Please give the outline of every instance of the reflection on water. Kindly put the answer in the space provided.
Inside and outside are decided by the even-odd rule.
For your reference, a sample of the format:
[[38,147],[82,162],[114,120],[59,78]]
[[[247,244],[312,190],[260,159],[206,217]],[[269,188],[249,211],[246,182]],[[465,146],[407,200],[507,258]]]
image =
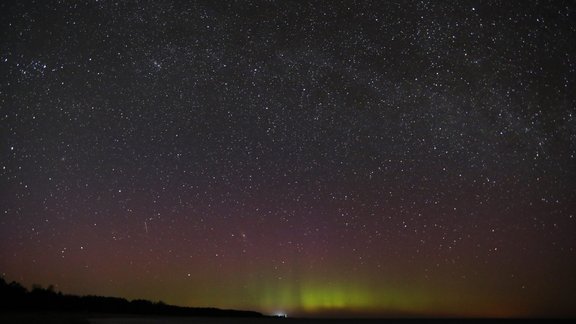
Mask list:
[[[277,324],[288,323],[294,323],[294,321],[286,321],[282,319],[274,319],[266,318],[268,319],[248,318],[201,318],[179,317],[171,317],[169,318],[163,317],[157,318],[101,318],[89,319],[90,324],[134,324],[138,323],[149,324],[227,324],[238,323],[242,324],[244,323],[269,324],[273,323]],[[279,321],[282,320],[282,323]]]
[[337,324],[354,323],[379,323],[384,322],[389,323],[397,321],[386,320],[364,319],[360,320],[356,319],[352,320],[336,319],[301,319],[279,318],[200,318],[161,317],[157,318],[97,318],[89,319],[90,324],[134,324],[138,323],[151,324],[231,324],[235,323],[244,324],[252,323],[259,324],[303,324],[308,323],[312,324],[317,323],[322,323],[326,324],[333,323]]
[[350,323],[369,324],[381,323],[392,324],[425,323],[429,324],[444,323],[448,322],[453,324],[466,323],[499,323],[512,324],[526,321],[519,319],[459,319],[455,318],[449,319],[434,318],[428,319],[424,318],[418,319],[412,319],[408,318],[402,319],[312,319],[278,318],[206,318],[161,317],[157,318],[100,318],[88,319],[91,324],[133,324],[137,323],[154,324],[232,324],[236,323],[243,324],[253,323],[258,324],[346,324]]

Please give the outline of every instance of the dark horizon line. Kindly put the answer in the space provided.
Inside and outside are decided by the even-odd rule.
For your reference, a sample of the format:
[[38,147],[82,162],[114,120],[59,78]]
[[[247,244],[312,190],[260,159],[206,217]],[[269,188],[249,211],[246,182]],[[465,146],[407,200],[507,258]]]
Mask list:
[[113,315],[130,315],[180,317],[233,317],[256,318],[285,318],[307,320],[394,320],[404,321],[415,320],[484,321],[501,320],[505,321],[526,320],[561,319],[575,319],[576,316],[566,314],[562,315],[506,316],[472,316],[440,314],[434,315],[429,314],[423,315],[411,313],[380,314],[356,312],[351,309],[347,311],[326,309],[324,314],[321,310],[314,315],[303,312],[296,312],[296,316],[273,314],[264,314],[258,311],[230,309],[223,309],[215,307],[200,307],[180,306],[168,304],[160,300],[156,302],[144,299],[129,299],[122,297],[66,294],[60,291],[56,291],[53,284],[45,288],[38,284],[33,284],[31,290],[16,281],[7,282],[4,277],[0,275],[0,300],[5,301],[0,304],[0,311],[49,311],[79,313],[89,313]]
[[65,294],[60,291],[56,292],[55,287],[51,285],[44,289],[41,285],[33,284],[30,290],[18,282],[14,281],[8,283],[4,277],[0,277],[0,300],[4,301],[0,305],[0,311],[50,311],[82,313],[88,312],[127,315],[153,315],[199,317],[273,317],[255,311],[247,310],[223,309],[212,307],[191,307],[171,305],[160,301],[155,302],[144,299],[136,299],[128,300],[127,298],[119,297],[91,295],[81,295]]

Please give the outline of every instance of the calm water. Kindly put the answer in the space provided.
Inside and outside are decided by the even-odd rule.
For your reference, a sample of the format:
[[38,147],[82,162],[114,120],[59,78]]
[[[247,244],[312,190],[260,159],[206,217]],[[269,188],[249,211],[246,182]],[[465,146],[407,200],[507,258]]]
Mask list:
[[312,324],[316,323],[321,324],[321,323],[328,324],[332,323],[336,324],[353,323],[364,323],[368,324],[385,322],[392,323],[397,321],[379,320],[364,320],[324,319],[287,319],[265,318],[263,319],[253,318],[179,318],[100,318],[96,319],[89,319],[91,324],[134,324],[138,323],[149,324],[234,324],[232,323],[245,324],[251,323],[260,324],[304,324],[308,323]]
[[91,324],[134,324],[138,323],[149,324],[231,324],[235,323],[240,324],[246,324],[250,323],[261,324],[290,324],[323,323],[327,324],[332,323],[338,324],[351,323],[378,323],[383,321],[381,320],[347,320],[309,319],[287,319],[265,318],[263,319],[253,318],[181,318],[101,318],[97,319],[89,319]]
[[506,319],[494,320],[466,319],[468,320],[456,319],[292,319],[288,318],[286,319],[264,318],[266,319],[250,318],[245,319],[239,318],[143,318],[99,318],[97,319],[89,319],[90,324],[134,324],[138,323],[151,324],[235,324],[233,323],[244,324],[252,323],[259,324],[345,324],[350,323],[369,324],[382,323],[395,324],[404,323],[404,324],[417,322],[420,323],[479,323],[517,323],[521,320]]

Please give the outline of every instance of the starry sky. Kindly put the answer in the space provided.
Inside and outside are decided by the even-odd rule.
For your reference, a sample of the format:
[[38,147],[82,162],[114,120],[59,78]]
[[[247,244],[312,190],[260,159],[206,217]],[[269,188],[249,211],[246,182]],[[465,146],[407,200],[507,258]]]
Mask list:
[[0,2],[0,275],[27,285],[51,285],[67,293],[142,298],[185,306],[211,306],[304,316],[576,316],[576,3],[572,1],[292,1],[119,1],[11,1]]

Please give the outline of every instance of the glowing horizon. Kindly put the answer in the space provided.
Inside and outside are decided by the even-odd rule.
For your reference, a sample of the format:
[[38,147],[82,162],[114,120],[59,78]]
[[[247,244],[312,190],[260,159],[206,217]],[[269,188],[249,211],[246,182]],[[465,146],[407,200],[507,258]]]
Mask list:
[[243,309],[292,316],[337,317],[576,317],[576,41],[576,1],[284,1],[280,0],[194,1],[152,0],[146,1],[0,1],[0,275],[26,285],[53,285],[61,292],[153,300],[181,306]]

